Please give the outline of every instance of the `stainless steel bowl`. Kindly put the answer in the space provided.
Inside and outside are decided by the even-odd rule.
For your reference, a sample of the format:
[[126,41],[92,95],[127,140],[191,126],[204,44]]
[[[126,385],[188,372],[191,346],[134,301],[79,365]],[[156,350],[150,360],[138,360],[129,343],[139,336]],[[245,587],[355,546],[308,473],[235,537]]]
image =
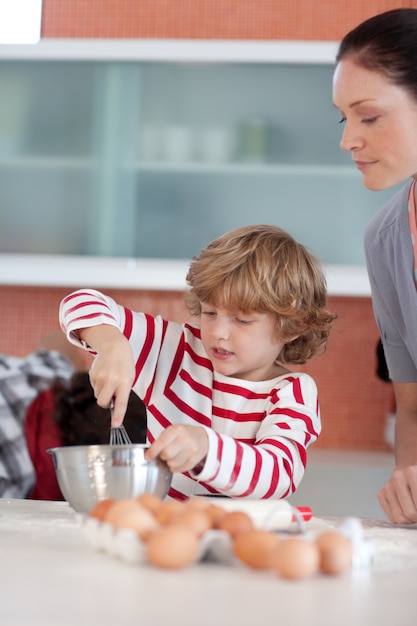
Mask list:
[[46,450],[53,456],[55,471],[60,488],[64,497],[73,508],[79,512],[88,513],[98,501],[108,498],[120,499],[129,498],[134,498],[144,493],[152,493],[164,498],[168,492],[172,478],[172,474],[165,463],[161,460],[146,461],[144,455],[146,448],[146,444],[129,444],[117,446],[101,445],[57,447]]

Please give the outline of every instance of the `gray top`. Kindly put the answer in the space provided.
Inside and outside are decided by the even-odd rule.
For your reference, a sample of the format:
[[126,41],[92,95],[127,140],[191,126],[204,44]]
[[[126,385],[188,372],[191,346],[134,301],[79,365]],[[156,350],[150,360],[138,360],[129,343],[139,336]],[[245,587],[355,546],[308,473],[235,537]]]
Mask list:
[[390,376],[393,381],[402,382],[417,382],[417,292],[414,277],[414,256],[408,218],[408,197],[410,185],[408,182],[371,220],[365,232],[365,251],[372,294],[374,313],[381,335]]

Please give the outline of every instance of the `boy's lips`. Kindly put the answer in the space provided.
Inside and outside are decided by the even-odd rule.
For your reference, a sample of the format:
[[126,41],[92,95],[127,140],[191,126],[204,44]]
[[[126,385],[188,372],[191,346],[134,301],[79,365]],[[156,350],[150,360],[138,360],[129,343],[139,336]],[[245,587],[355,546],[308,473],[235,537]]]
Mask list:
[[226,359],[233,355],[233,352],[227,350],[219,347],[213,346],[212,348],[212,352],[216,359]]

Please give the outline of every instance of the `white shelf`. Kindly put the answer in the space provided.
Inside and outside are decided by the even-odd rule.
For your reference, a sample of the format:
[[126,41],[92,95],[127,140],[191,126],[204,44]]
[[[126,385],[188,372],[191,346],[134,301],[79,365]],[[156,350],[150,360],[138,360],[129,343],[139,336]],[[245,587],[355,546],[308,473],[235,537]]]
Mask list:
[[[228,162],[216,163],[196,162],[136,161],[123,166],[126,168],[130,167],[144,173],[167,173],[184,174],[201,173],[226,175],[289,176],[301,176],[305,175],[324,176],[358,176],[357,170],[351,163],[344,165],[285,164],[269,162],[252,163],[248,162]],[[0,168],[25,168],[84,169],[91,168],[94,164],[93,159],[80,157],[41,156],[2,158],[0,155]]]
[[30,254],[0,254],[0,284],[9,285],[59,287],[63,286],[86,287],[103,287],[114,288],[164,290],[183,290],[185,286],[185,279],[188,269],[189,261],[183,260],[136,259],[111,257],[77,256]]
[[0,156],[0,168],[52,168],[57,169],[61,168],[70,169],[83,169],[91,167],[93,164],[93,160],[88,158],[78,157],[46,156],[29,156],[20,157],[18,156],[5,158]]
[[268,41],[238,40],[234,41],[218,40],[133,39],[44,39],[34,45],[0,45],[0,60],[40,60],[73,61],[96,60],[121,61],[178,62],[195,63],[202,62],[265,63],[334,63],[338,42],[306,41]]
[[[0,285],[55,287],[85,287],[183,291],[187,285],[185,279],[189,266],[189,260],[136,259],[80,256],[0,254]],[[370,287],[365,267],[359,266],[325,265],[329,295],[364,297],[370,296]]]
[[348,165],[339,165],[287,164],[268,162],[253,163],[247,162],[214,163],[194,162],[186,162],[178,163],[138,161],[134,166],[144,172],[168,172],[189,174],[190,173],[210,173],[230,175],[258,175],[267,176],[271,175],[300,176],[306,175],[323,176],[345,176],[358,175],[357,170],[350,161]]

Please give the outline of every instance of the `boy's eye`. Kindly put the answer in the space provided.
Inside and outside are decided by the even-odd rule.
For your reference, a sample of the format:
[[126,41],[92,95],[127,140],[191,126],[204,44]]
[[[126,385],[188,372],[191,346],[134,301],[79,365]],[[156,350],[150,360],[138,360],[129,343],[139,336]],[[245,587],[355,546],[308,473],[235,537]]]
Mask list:
[[214,316],[216,315],[215,311],[206,310],[202,310],[201,313],[202,315],[209,316]]
[[252,320],[243,318],[236,318],[237,322],[244,325],[246,324],[250,324]]

